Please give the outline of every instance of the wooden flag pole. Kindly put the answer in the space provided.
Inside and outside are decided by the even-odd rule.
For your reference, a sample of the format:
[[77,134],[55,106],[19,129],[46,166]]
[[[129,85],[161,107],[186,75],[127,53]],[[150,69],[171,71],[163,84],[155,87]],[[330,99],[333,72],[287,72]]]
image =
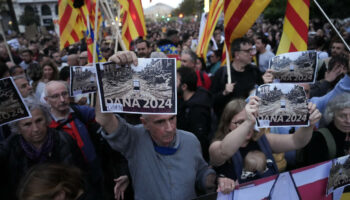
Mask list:
[[94,37],[93,52],[93,65],[95,65],[96,61],[96,52],[97,40],[97,36],[98,32],[97,34],[98,27],[97,29],[98,23],[98,16],[99,4],[99,0],[96,0],[95,13],[94,31]]
[[233,81],[231,79],[231,75],[230,62],[229,51],[226,44],[225,43],[226,53],[226,61],[227,73],[228,77],[227,80],[229,84]]
[[337,29],[331,21],[327,15],[321,7],[316,0],[314,0],[314,2],[321,12],[331,25],[332,27],[340,38],[346,47],[347,47],[348,51],[350,51],[350,48],[346,42]]
[[4,31],[1,22],[0,25],[0,31],[4,41],[6,49],[8,53],[10,59],[13,64],[14,62],[10,49],[8,45]]
[[[117,11],[117,15],[118,21],[116,21],[116,26],[115,24],[116,30],[117,35],[116,33],[115,47],[114,50],[116,53],[118,50],[119,36],[120,38],[119,30],[120,32],[119,28],[120,14],[120,3],[118,3]],[[122,44],[121,42],[121,46],[123,49],[124,50],[126,49],[124,43]],[[124,44],[124,48],[122,47]]]

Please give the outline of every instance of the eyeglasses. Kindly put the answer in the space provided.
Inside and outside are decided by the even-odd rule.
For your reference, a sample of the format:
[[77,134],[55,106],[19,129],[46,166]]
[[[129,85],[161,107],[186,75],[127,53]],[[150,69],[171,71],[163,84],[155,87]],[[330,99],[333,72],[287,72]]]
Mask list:
[[245,49],[247,50],[241,49],[238,51],[243,51],[247,53],[251,53],[249,54],[257,52],[256,51],[256,49],[252,48],[248,49]]
[[63,92],[60,94],[56,94],[49,96],[48,97],[52,99],[57,99],[61,96],[64,98],[68,96],[68,92],[66,91],[64,92]]
[[241,125],[243,123],[244,123],[245,120],[240,120],[236,122],[232,121],[231,120],[231,124],[233,124],[237,127]]

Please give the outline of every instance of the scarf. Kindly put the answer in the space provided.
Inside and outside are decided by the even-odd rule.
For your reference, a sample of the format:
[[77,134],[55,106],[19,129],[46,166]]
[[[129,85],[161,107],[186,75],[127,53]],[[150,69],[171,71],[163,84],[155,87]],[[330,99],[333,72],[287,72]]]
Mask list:
[[48,131],[47,138],[43,145],[42,145],[40,149],[36,149],[33,145],[29,143],[22,137],[20,137],[20,145],[24,151],[26,156],[31,160],[37,162],[37,163],[41,163],[45,162],[50,155],[53,148],[53,133],[50,131]]

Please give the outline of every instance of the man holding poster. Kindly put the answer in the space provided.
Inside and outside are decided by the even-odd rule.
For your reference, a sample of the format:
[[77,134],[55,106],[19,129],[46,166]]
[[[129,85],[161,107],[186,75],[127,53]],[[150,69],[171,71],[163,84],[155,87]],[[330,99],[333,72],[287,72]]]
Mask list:
[[[103,137],[108,141],[112,148],[122,153],[128,159],[130,172],[135,193],[135,199],[191,199],[196,197],[196,188],[203,191],[207,191],[215,188],[215,184],[216,176],[214,171],[208,167],[201,154],[200,144],[196,137],[191,133],[176,129],[176,115],[172,114],[156,115],[152,114],[142,115],[141,120],[142,124],[134,126],[127,123],[121,118],[110,113],[102,113],[97,101],[96,116],[96,120],[104,129]],[[133,62],[137,67],[137,58],[135,54],[131,52],[119,52],[109,59],[117,64],[129,64]],[[234,189],[234,184],[233,180],[226,178],[218,178],[219,191],[227,193]]]

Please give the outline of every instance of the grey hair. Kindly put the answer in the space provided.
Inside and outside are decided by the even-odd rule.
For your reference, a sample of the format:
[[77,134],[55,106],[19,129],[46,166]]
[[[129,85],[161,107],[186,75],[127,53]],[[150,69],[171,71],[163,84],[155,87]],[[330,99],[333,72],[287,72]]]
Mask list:
[[348,92],[337,95],[338,96],[333,97],[333,98],[328,104],[325,111],[324,118],[327,125],[334,120],[334,113],[345,108],[350,108],[350,93]]
[[68,92],[69,92],[69,88],[67,82],[63,81],[54,80],[52,81],[48,81],[50,82],[46,83],[44,91],[44,96],[47,97],[48,95],[48,89],[47,89],[50,85],[55,84],[61,84],[65,86]]
[[181,55],[186,54],[188,54],[190,57],[192,62],[195,63],[196,63],[198,56],[192,51],[193,50],[187,49],[183,51],[182,51]]
[[[52,119],[50,113],[49,109],[46,105],[39,103],[33,99],[24,99],[25,103],[27,106],[29,111],[32,112],[33,110],[40,109],[44,116],[46,121],[46,125],[48,126],[51,122]],[[18,121],[11,123],[10,126],[11,132],[16,134],[18,133],[19,135],[19,131],[18,127],[19,123],[21,120],[18,120]]]

